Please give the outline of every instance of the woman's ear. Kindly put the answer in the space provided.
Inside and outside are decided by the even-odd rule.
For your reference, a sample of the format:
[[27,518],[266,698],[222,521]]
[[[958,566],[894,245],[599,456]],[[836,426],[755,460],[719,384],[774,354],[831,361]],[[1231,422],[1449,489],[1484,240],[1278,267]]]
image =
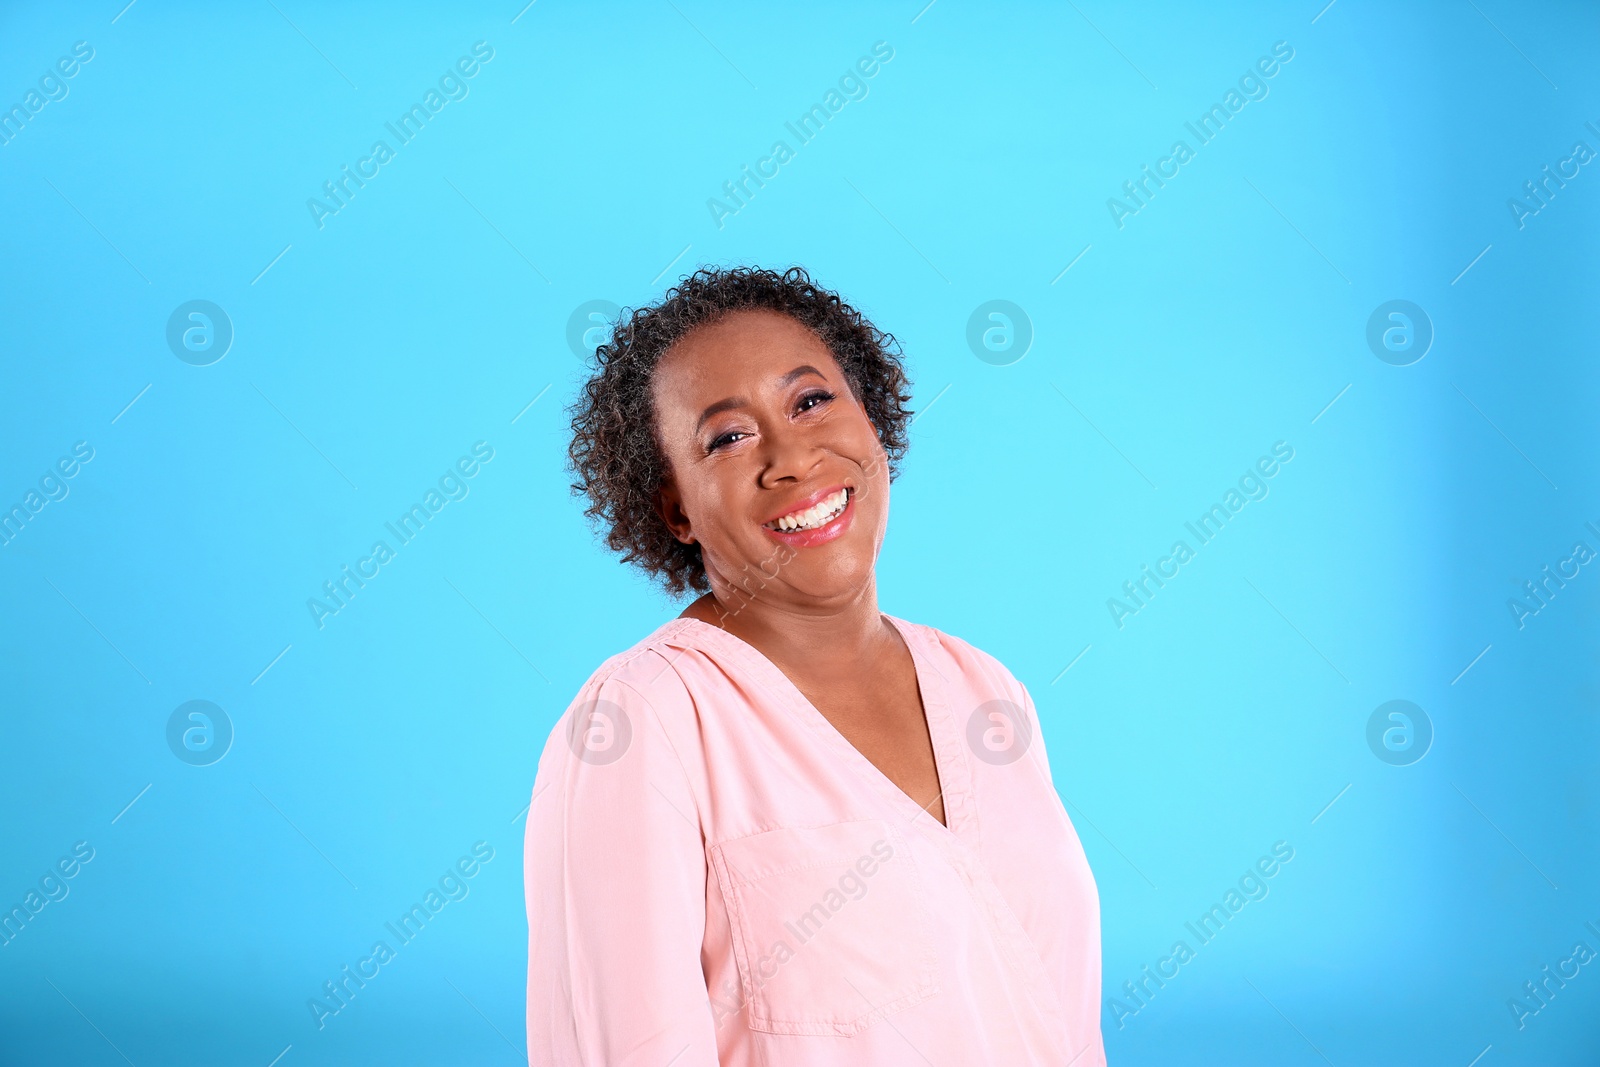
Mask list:
[[690,544],[696,541],[692,531],[692,523],[682,507],[681,498],[677,489],[670,479],[666,479],[658,489],[655,498],[656,512],[676,539],[685,544]]

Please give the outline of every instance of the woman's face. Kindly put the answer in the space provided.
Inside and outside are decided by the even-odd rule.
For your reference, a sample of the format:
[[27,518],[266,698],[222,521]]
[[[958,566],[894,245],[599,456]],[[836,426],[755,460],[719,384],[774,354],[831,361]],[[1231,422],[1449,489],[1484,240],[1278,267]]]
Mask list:
[[726,612],[738,611],[753,598],[802,610],[846,605],[867,587],[888,520],[888,461],[875,431],[827,346],[798,320],[771,310],[734,311],[682,338],[658,362],[652,381],[656,420],[668,472],[659,496],[659,512],[680,542],[699,542],[713,592]]

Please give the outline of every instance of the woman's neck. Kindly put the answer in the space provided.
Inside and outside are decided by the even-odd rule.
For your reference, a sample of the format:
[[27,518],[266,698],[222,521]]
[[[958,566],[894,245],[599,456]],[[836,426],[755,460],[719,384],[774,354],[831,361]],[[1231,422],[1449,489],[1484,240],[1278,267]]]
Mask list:
[[789,673],[812,674],[835,665],[842,667],[859,662],[871,662],[895,636],[890,633],[878,607],[874,582],[870,582],[850,599],[836,605],[793,605],[758,596],[705,594],[686,607],[679,617],[692,617],[723,629],[750,644]]

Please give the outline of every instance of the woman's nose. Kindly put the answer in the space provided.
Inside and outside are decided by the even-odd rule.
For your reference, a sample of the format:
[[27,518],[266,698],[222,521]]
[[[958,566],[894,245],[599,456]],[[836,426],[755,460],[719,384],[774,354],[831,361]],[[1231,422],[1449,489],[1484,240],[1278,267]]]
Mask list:
[[764,486],[788,480],[804,482],[822,460],[824,451],[811,434],[784,421],[767,429],[762,436],[762,464],[761,479]]

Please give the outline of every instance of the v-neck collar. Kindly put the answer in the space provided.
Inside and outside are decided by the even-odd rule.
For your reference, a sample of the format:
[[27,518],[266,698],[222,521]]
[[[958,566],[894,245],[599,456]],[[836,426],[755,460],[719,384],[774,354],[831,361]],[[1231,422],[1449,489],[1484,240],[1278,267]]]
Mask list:
[[765,653],[730,631],[691,616],[681,616],[663,625],[661,637],[692,631],[699,643],[712,646],[744,665],[822,741],[893,805],[907,821],[936,836],[954,836],[958,841],[972,836],[975,816],[970,771],[962,745],[962,734],[951,713],[943,674],[929,658],[919,629],[905,620],[880,612],[898,631],[911,654],[934,755],[946,822],[942,824],[869,761],[811,702],[798,687]]
[[727,630],[694,617],[679,617],[662,624],[650,641],[714,654],[719,666],[733,670],[804,724],[824,747],[836,753],[894,811],[947,861],[986,911],[1006,955],[1027,979],[1026,992],[1055,1023],[1057,1033],[1065,1032],[1067,1015],[1039,950],[985,864],[965,724],[958,721],[950,703],[950,685],[939,665],[936,631],[880,612],[900,633],[912,655],[944,799],[947,824],[934,819],[851,744],[764,653]]

